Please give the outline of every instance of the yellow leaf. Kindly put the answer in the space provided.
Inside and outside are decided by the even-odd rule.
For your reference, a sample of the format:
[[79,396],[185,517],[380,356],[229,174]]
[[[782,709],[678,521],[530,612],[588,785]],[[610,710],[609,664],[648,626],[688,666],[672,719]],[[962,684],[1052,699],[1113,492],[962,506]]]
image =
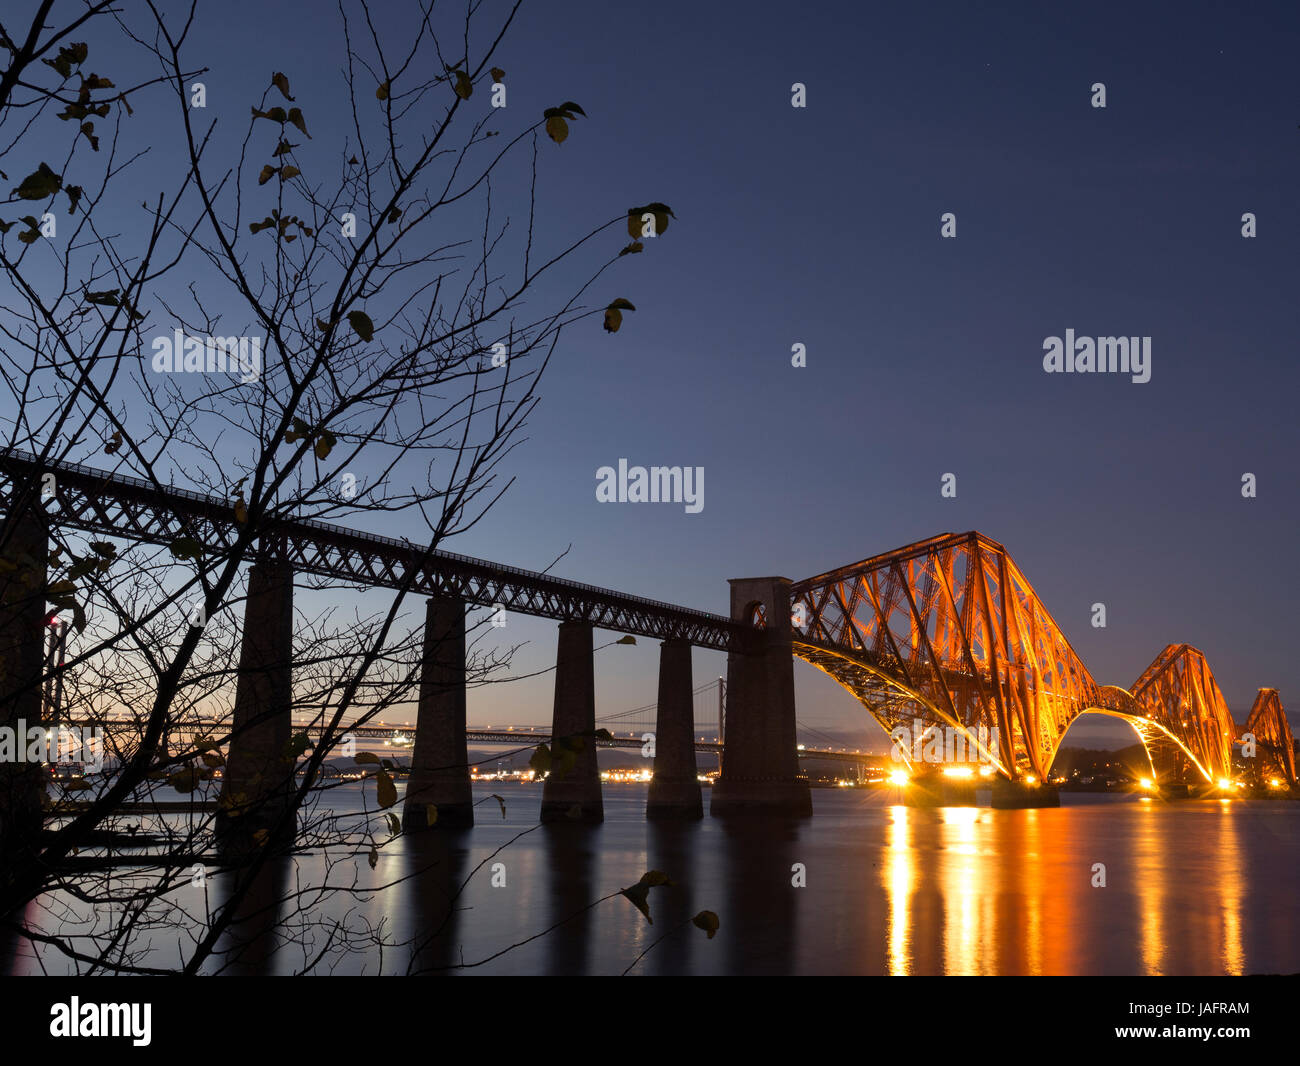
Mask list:
[[697,927],[705,931],[709,939],[713,938],[719,927],[719,919],[715,912],[707,910],[703,910],[692,918],[692,923]]
[[490,69],[490,74],[494,82],[502,82],[505,76],[505,71],[497,66]]
[[472,95],[473,87],[472,82],[466,73],[458,70],[452,72],[455,82],[454,90],[457,96],[462,99],[467,99]]
[[378,100],[388,100],[390,92],[390,81],[386,80],[377,87],[375,95]]
[[295,99],[289,92],[289,82],[286,76],[280,72],[276,72],[272,78],[272,85],[276,87],[287,100],[292,101]]
[[368,855],[368,860],[369,864],[372,869],[376,867],[378,859],[378,852],[376,847],[372,847]]
[[648,893],[650,885],[642,881],[635,885],[620,890],[620,894],[629,900],[637,909],[643,913],[649,924],[654,924],[648,905]]
[[372,320],[362,311],[351,311],[347,316],[350,324],[363,341],[369,342],[373,339],[374,327]]
[[276,168],[270,165],[265,165],[259,174],[258,181],[259,186],[265,184],[276,172]]
[[179,792],[193,792],[200,778],[197,769],[188,768],[176,772],[167,777],[166,782]]
[[670,886],[673,884],[668,876],[660,870],[651,870],[642,875],[641,882],[652,887],[661,886]]
[[554,115],[546,120],[545,127],[547,133],[556,144],[562,143],[568,137],[568,127],[564,118],[558,115]]
[[604,329],[608,332],[617,332],[622,323],[622,310],[635,310],[635,306],[623,298],[618,298],[605,308],[604,323]]
[[431,827],[436,824],[438,816],[438,811],[436,805],[428,804],[425,809],[427,825]]
[[377,800],[381,808],[387,809],[395,805],[397,801],[397,793],[392,777],[385,771],[380,771],[376,777],[377,795]]
[[379,764],[379,758],[373,752],[363,751],[358,753],[354,757],[354,761],[359,764]]

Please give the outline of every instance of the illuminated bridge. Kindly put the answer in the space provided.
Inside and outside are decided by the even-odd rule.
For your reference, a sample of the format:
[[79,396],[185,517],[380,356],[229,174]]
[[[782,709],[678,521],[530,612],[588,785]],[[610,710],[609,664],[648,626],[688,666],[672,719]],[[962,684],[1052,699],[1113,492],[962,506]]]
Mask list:
[[[439,826],[473,822],[466,753],[466,607],[490,605],[559,622],[551,748],[565,769],[546,778],[540,817],[600,821],[604,816],[594,746],[576,741],[596,734],[592,633],[598,628],[661,640],[654,773],[647,804],[648,817],[693,818],[703,814],[697,778],[692,646],[728,654],[722,771],[712,795],[710,813],[812,813],[807,781],[798,773],[793,660],[809,661],[845,687],[888,732],[904,724],[955,731],[980,758],[995,767],[994,789],[1020,789],[1045,780],[1069,724],[1090,711],[1122,718],[1138,732],[1159,783],[1232,779],[1235,725],[1203,654],[1184,644],[1169,644],[1129,689],[1098,684],[1003,546],[978,532],[944,534],[797,582],[779,577],[733,579],[728,615],[713,614],[382,536],[250,507],[238,519],[233,501],[115,473],[12,451],[0,454],[0,561],[0,724],[42,721],[42,690],[62,681],[62,662],[44,651],[46,600],[58,598],[50,547],[73,555],[86,536],[172,547],[175,563],[207,574],[250,561],[232,722],[217,830],[245,841],[289,826],[295,767],[284,764],[292,733],[294,577],[309,574],[317,582],[390,588],[427,597],[416,733],[403,823],[423,829],[428,806],[437,806]],[[1257,738],[1257,765],[1291,788],[1296,784],[1294,741],[1277,691],[1263,688],[1247,725]],[[123,774],[161,773],[183,756],[165,753],[163,741],[175,725],[157,700],[137,723],[146,760]],[[204,618],[229,607],[209,591]],[[1039,805],[1036,799],[1016,792],[1013,805]],[[115,551],[106,569],[130,564]]]
[[[1045,780],[1067,729],[1081,714],[1093,712],[1125,719],[1142,739],[1156,780],[1217,782],[1234,777],[1232,758],[1237,729],[1203,653],[1183,643],[1166,646],[1129,689],[1097,684],[1004,546],[977,532],[939,536],[790,585],[793,654],[825,671],[851,692],[887,732],[919,719],[923,727],[945,727],[965,737],[968,749],[993,764],[1005,777]],[[1270,771],[1295,784],[1294,742],[1277,691],[1263,688],[1245,729],[1257,736]]]

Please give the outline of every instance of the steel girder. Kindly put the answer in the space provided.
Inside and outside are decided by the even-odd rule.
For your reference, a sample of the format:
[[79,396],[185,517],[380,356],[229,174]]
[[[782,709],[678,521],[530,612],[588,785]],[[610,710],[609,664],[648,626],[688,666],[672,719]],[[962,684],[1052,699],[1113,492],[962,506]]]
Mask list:
[[1277,690],[1270,688],[1261,688],[1246,721],[1245,732],[1255,737],[1260,779],[1275,775],[1292,787],[1297,783],[1294,737]]
[[[266,521],[258,552],[284,559],[298,571],[350,584],[398,588],[410,577],[410,590],[420,595],[457,597],[476,606],[502,606],[511,611],[564,621],[586,621],[598,627],[664,640],[683,639],[696,646],[728,651],[750,650],[755,634],[751,627],[728,618],[450,552],[428,552],[421,545],[312,520]],[[218,556],[231,550],[240,536],[231,501],[75,464],[39,460],[36,456],[12,450],[0,455],[0,500],[7,501],[23,487],[38,492],[41,475],[54,473],[54,498],[43,509],[52,529],[67,528],[165,546],[185,535],[203,544],[205,555]]]
[[1131,690],[1143,716],[1164,726],[1178,741],[1183,751],[1171,753],[1173,765],[1156,766],[1162,779],[1170,771],[1181,777],[1195,768],[1208,781],[1230,780],[1232,776],[1232,745],[1236,726],[1203,653],[1187,644],[1167,645],[1146,669]]
[[1121,697],[1098,686],[1002,545],[977,532],[941,535],[792,585],[795,621],[805,621],[795,652],[846,684],[888,731],[910,717],[959,729],[973,742],[981,729],[997,730],[996,762],[1005,775],[1046,774],[1060,739],[1072,719],[1089,707],[1117,712],[1127,709]]
[[[1202,654],[1186,645],[1169,645],[1130,690],[1097,684],[1003,546],[978,532],[940,535],[791,585],[795,654],[836,678],[890,732],[916,718],[924,725],[960,729],[972,746],[983,728],[998,731],[994,760],[1002,774],[1046,776],[1070,722],[1092,710],[1122,718],[1137,731],[1159,779],[1195,773],[1210,781],[1231,776],[1232,718]],[[1266,735],[1280,737],[1285,721],[1280,704]]]

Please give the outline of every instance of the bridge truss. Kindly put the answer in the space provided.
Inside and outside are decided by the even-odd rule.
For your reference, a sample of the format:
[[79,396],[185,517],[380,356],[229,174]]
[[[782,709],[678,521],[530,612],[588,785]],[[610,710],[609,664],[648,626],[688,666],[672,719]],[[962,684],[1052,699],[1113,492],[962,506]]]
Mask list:
[[1233,721],[1202,653],[1186,645],[1169,645],[1129,690],[1097,684],[1004,546],[977,532],[940,535],[791,585],[794,654],[825,671],[856,696],[886,731],[948,728],[961,734],[972,757],[991,762],[1006,776],[1045,779],[1068,727],[1082,713],[1098,712],[1125,719],[1141,737],[1158,780],[1193,774],[1212,782],[1232,775]]
[[1297,784],[1295,741],[1277,690],[1272,688],[1261,688],[1246,721],[1245,732],[1255,737],[1258,774],[1261,779],[1275,777],[1291,786]]
[[[598,627],[658,639],[684,639],[696,646],[729,651],[749,647],[753,629],[729,618],[446,551],[432,551],[408,541],[353,530],[320,521],[267,518],[258,550],[290,564],[295,571],[349,584],[398,588],[410,577],[410,590],[419,595],[453,597],[478,606],[501,606],[510,611],[563,621],[587,621]],[[42,508],[52,530],[63,528],[158,545],[170,545],[185,536],[202,544],[206,555],[219,557],[234,550],[241,530],[234,516],[233,501],[72,463],[44,461],[28,453],[12,450],[0,455],[0,501],[12,499],[14,493],[39,484],[44,475],[53,474],[53,497]]]

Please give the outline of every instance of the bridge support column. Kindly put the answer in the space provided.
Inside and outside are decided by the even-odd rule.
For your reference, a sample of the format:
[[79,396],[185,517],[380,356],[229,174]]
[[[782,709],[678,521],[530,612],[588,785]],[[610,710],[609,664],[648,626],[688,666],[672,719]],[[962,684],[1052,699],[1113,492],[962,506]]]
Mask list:
[[436,827],[467,828],[474,822],[466,737],[465,603],[461,600],[434,598],[427,603],[417,725],[409,779],[403,809],[403,828],[408,831],[429,827],[429,805],[436,806]]
[[593,640],[593,625],[584,621],[565,621],[559,625],[551,747],[555,749],[566,738],[582,735],[581,749],[577,751],[573,764],[558,775],[554,770],[544,783],[540,818],[542,822],[560,821],[603,822],[603,803],[594,736],[595,722]]
[[293,570],[287,563],[262,559],[250,569],[233,720],[233,730],[215,823],[219,847],[226,853],[244,853],[264,844],[284,844],[293,841],[296,827],[289,813],[295,781],[296,760],[290,752],[292,687],[291,682],[293,624]]
[[698,779],[694,746],[691,644],[684,639],[671,639],[661,643],[654,771],[648,794],[646,816],[651,819],[700,819],[703,815],[701,791]]
[[1030,785],[1019,779],[1012,781],[999,774],[993,780],[991,802],[993,809],[1051,808],[1060,806],[1059,790],[1057,786],[1038,783]]
[[[4,523],[0,545],[0,557],[15,568],[0,570],[0,725],[13,731],[15,757],[28,749],[30,730],[42,727],[43,709],[42,680],[46,632],[45,619],[48,543],[46,527],[38,510],[39,488],[32,489],[35,497],[22,512],[11,510]],[[7,759],[0,761],[0,877],[15,869],[14,861],[33,847],[42,825],[41,800],[47,779],[39,762]],[[15,484],[15,494],[23,490]]]
[[711,793],[710,812],[715,815],[748,814],[812,815],[812,805],[808,782],[798,777],[789,579],[771,577],[730,580],[732,618],[751,622],[760,610],[764,627],[759,634],[758,649],[752,653],[732,652],[728,658],[728,671],[725,751],[721,776]]
[[943,807],[978,806],[976,791],[979,786],[979,779],[975,776],[963,777],[946,775],[939,771],[919,773],[911,777],[901,789],[904,805],[911,807]]

